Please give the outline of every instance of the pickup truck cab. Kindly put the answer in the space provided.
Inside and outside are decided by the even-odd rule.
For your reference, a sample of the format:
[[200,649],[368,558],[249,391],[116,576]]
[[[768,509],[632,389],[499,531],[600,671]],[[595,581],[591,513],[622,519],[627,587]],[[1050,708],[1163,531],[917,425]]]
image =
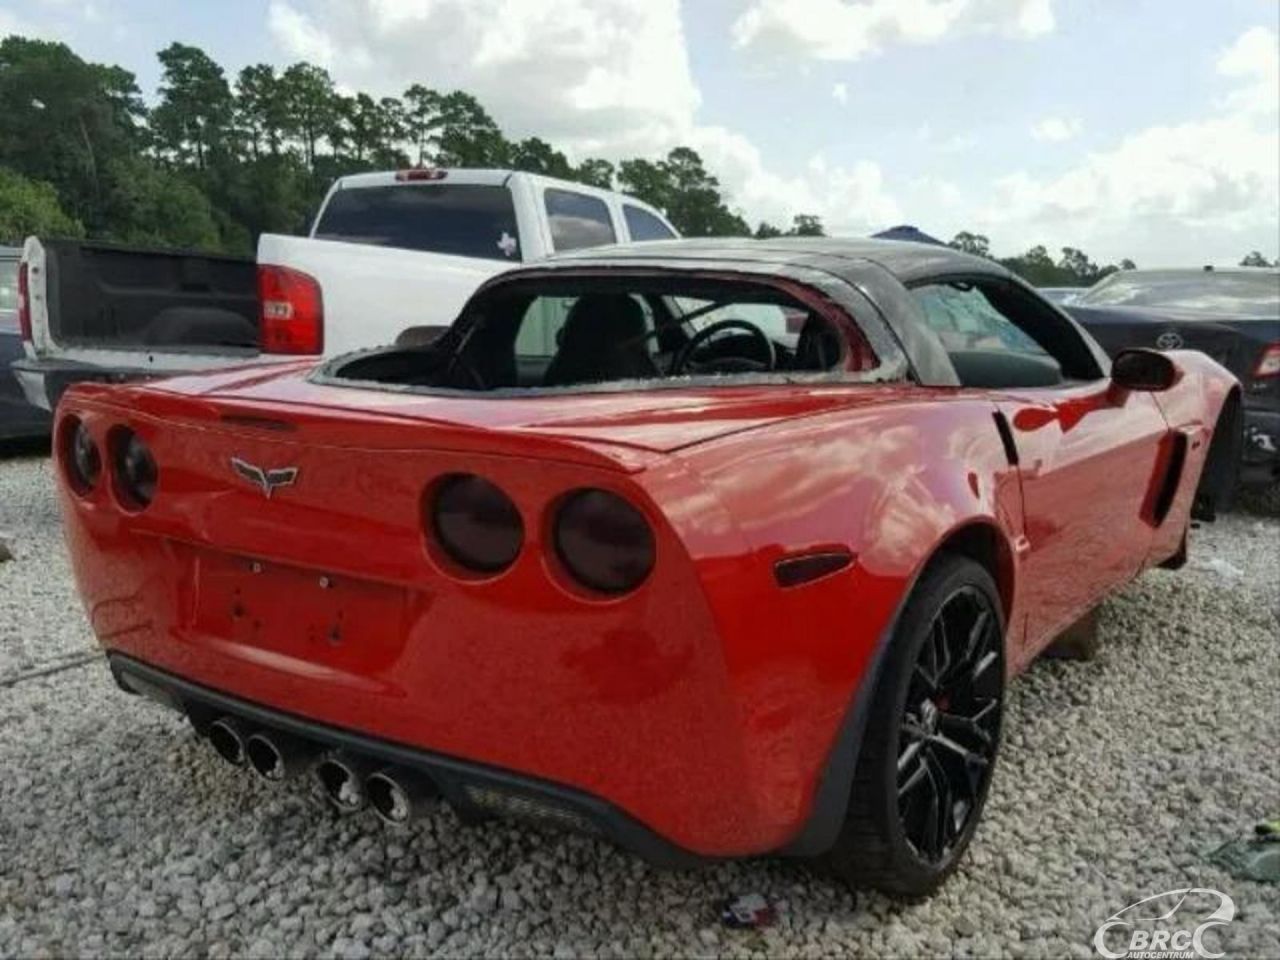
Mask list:
[[286,357],[326,357],[392,343],[411,330],[423,335],[449,324],[472,293],[492,275],[561,252],[609,244],[669,239],[678,235],[658,210],[624,194],[526,173],[501,170],[415,168],[342,177],[332,185],[306,238],[263,234],[255,260],[177,251],[142,251],[100,243],[27,239],[22,256],[25,281],[24,356],[12,365],[28,399],[51,410],[66,387],[78,381],[115,381],[171,375]]

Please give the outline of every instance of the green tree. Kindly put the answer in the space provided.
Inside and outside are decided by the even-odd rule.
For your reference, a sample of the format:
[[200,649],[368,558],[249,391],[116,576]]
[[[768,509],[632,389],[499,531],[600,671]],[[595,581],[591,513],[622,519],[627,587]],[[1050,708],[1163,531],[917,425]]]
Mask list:
[[438,144],[438,133],[441,122],[441,94],[418,83],[407,88],[403,96],[406,138],[416,153],[416,162],[420,167],[434,154]]
[[171,247],[217,251],[222,249],[222,236],[212,207],[206,195],[179,173],[157,168],[139,157],[121,161],[119,169],[110,170],[111,191],[106,200],[112,226],[101,234],[102,238],[129,244],[158,247]]
[[793,226],[788,233],[793,236],[813,236],[820,237],[826,235],[820,216],[805,214],[799,214],[793,217]]
[[753,235],[757,239],[767,239],[779,237],[784,235],[783,231],[779,228],[765,221],[760,221]]
[[[1104,274],[1097,264],[1092,261],[1083,251],[1072,247],[1062,247],[1062,256],[1058,264],[1059,269],[1063,272],[1070,283],[1083,286],[1092,284]],[[1114,272],[1116,268],[1112,267],[1109,272]]]
[[27,235],[81,237],[84,233],[83,224],[68,215],[60,205],[56,191],[50,183],[30,179],[0,166],[0,244],[20,245]]
[[1020,256],[1000,260],[1004,266],[1035,286],[1057,286],[1064,282],[1059,269],[1043,245],[1036,245]]
[[286,68],[280,80],[280,92],[286,119],[284,132],[298,141],[301,146],[305,163],[314,172],[318,145],[323,140],[337,137],[339,114],[332,80],[327,71],[310,63],[300,62]]
[[614,165],[607,160],[596,158],[588,158],[578,165],[572,173],[572,179],[602,189],[613,189],[616,172]]
[[565,155],[540,138],[533,137],[511,144],[510,163],[513,168],[518,170],[565,179],[573,179],[575,172]]
[[98,235],[109,226],[103,200],[111,188],[107,172],[117,161],[138,154],[144,143],[144,109],[133,74],[119,68],[87,63],[63,44],[11,36],[0,41],[0,164],[27,177],[52,184],[67,215],[83,224],[90,235]]
[[1133,260],[1128,258],[1123,258],[1118,266],[1119,270],[1137,270],[1137,265]]
[[1246,255],[1240,262],[1240,266],[1245,267],[1269,267],[1274,265],[1260,252],[1255,250]]
[[984,235],[974,233],[967,231],[961,231],[952,239],[949,246],[967,253],[984,257],[990,257],[990,245],[989,238]]
[[376,141],[371,159],[379,166],[389,166],[400,167],[408,165],[408,159],[401,148],[408,134],[407,115],[404,103],[397,97],[383,97],[378,102]]
[[359,164],[381,147],[384,138],[381,109],[376,101],[366,93],[359,93],[352,97],[337,97],[336,101],[339,123],[336,128],[337,138],[331,132],[330,139],[334,141],[335,153],[339,152],[339,145],[344,144],[350,148],[350,156]]
[[443,166],[477,167],[502,166],[509,162],[510,146],[493,119],[474,97],[462,91],[452,91],[439,100],[438,147],[436,162]]
[[677,147],[669,152],[665,159],[658,161],[639,159],[624,161],[619,167],[619,181],[622,189],[664,211],[674,226],[685,236],[751,236],[751,231],[744,219],[726,206],[721,195],[718,180],[707,172],[699,155],[689,147]]
[[197,170],[205,170],[210,152],[226,146],[232,126],[235,103],[221,67],[199,48],[175,42],[157,54],[163,68],[158,105],[151,113],[151,125],[162,152],[181,164],[193,164]]
[[255,160],[261,156],[264,149],[272,155],[278,155],[288,122],[286,106],[280,82],[272,65],[258,64],[244,67],[237,76],[235,95],[235,109],[236,123],[245,137],[250,148],[250,157]]

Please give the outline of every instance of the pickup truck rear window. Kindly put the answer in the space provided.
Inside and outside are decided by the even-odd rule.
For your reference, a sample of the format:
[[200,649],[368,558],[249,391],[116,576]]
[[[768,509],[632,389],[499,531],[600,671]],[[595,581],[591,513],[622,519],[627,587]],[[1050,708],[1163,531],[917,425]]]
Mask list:
[[511,192],[504,186],[429,183],[341,189],[333,193],[320,216],[314,235],[316,239],[331,240],[503,261],[519,261],[518,227]]

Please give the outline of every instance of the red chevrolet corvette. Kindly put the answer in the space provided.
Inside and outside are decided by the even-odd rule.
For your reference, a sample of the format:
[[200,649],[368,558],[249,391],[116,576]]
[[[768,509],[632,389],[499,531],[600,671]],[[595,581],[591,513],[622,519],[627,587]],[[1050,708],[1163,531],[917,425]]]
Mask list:
[[[955,867],[978,822],[996,759],[1006,681],[1104,597],[1152,565],[1177,566],[1185,557],[1190,516],[1210,514],[1238,458],[1239,384],[1201,353],[1128,351],[1111,363],[1081,327],[995,263],[935,247],[878,241],[666,241],[564,257],[490,280],[439,339],[313,363],[267,365],[138,385],[79,385],[59,405],[55,443],[67,537],[86,611],[121,687],[181,709],[224,758],[275,780],[314,770],[335,804],[403,823],[440,797],[464,815],[515,814],[602,834],[661,863],[772,853],[817,858],[851,881],[909,895],[931,891]],[[262,305],[279,322],[324,322],[285,300]]]

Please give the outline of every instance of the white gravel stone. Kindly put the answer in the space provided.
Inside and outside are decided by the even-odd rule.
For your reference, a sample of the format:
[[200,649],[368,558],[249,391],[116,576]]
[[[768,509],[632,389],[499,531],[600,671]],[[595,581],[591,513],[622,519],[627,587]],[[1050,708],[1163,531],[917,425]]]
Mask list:
[[[0,566],[0,851],[0,956],[88,955],[199,956],[750,956],[1093,956],[1092,933],[1110,914],[1141,897],[1186,885],[1218,888],[1241,907],[1223,942],[1229,956],[1280,956],[1280,895],[1278,888],[1234,879],[1206,862],[1205,854],[1280,808],[1280,503],[1265,497],[1193,534],[1192,561],[1182,572],[1149,572],[1105,605],[1102,654],[1094,662],[1041,661],[1011,688],[1002,753],[984,823],[964,865],[934,898],[911,905],[849,892],[782,861],[729,862],[694,871],[662,872],[601,842],[498,822],[467,829],[445,808],[404,831],[391,831],[370,816],[335,817],[305,784],[274,789],[220,762],[177,715],[116,690],[93,646],[62,544],[47,458],[0,459],[0,528],[12,533],[16,558]],[[779,906],[778,926],[760,933],[718,928],[715,907],[728,896],[762,892]]]

